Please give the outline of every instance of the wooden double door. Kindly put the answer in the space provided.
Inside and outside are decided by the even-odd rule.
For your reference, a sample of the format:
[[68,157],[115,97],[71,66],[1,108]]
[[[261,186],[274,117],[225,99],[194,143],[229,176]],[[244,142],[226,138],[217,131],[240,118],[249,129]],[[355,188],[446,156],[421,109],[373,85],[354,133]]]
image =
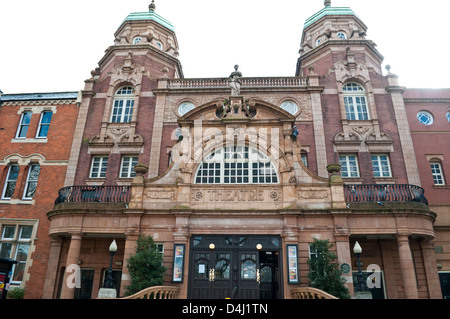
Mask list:
[[282,298],[280,286],[281,270],[281,238],[276,236],[226,235],[196,235],[191,238],[189,281],[189,298],[196,299],[271,299]]

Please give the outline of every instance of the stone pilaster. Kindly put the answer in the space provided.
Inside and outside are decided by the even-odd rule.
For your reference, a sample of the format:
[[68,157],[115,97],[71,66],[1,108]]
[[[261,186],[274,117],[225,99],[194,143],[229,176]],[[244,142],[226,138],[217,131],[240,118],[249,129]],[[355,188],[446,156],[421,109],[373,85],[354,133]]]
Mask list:
[[403,283],[403,287],[404,295],[405,299],[418,299],[418,293],[416,277],[412,255],[410,246],[409,241],[409,235],[399,234],[397,237],[399,256],[400,265]]
[[80,254],[81,245],[82,239],[82,233],[73,233],[71,237],[68,254],[66,261],[66,271],[64,274],[64,279],[62,285],[61,295],[60,298],[63,299],[73,299],[75,290],[74,280],[70,279],[79,279],[80,273],[76,274],[76,270],[72,268],[72,271],[68,271],[72,265],[78,265]]

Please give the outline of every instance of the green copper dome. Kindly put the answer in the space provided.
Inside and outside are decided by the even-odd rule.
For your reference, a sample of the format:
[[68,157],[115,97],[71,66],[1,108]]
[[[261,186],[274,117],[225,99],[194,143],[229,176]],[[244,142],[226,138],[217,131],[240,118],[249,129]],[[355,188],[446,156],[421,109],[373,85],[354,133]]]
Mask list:
[[175,30],[173,24],[167,20],[156,13],[155,12],[155,6],[153,2],[152,3],[149,7],[150,10],[148,12],[144,12],[130,13],[124,22],[129,21],[146,21],[150,20],[155,22],[165,27],[174,32],[175,32]]
[[332,7],[328,5],[329,6],[326,6],[321,10],[309,18],[305,21],[304,28],[305,28],[312,24],[320,19],[325,16],[336,15],[351,15],[357,17],[356,15],[350,8],[346,7]]

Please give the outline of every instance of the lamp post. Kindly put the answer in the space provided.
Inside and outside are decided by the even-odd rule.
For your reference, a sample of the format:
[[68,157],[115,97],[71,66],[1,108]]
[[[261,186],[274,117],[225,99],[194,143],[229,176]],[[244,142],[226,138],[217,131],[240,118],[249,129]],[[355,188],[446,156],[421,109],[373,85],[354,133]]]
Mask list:
[[117,250],[117,246],[115,241],[114,239],[109,248],[110,256],[111,256],[110,261],[109,269],[108,269],[106,277],[104,283],[104,288],[113,288],[112,268],[113,256]]
[[353,249],[353,250],[357,258],[358,270],[358,281],[357,290],[354,297],[356,299],[372,299],[372,295],[371,292],[366,289],[367,286],[364,282],[364,277],[361,268],[361,263],[360,258],[362,253],[362,249],[357,240],[356,242]]
[[361,268],[360,257],[362,252],[362,248],[358,242],[357,240],[356,242],[353,249],[353,250],[357,258],[358,272],[358,291],[361,292],[365,291],[364,279],[363,274]]

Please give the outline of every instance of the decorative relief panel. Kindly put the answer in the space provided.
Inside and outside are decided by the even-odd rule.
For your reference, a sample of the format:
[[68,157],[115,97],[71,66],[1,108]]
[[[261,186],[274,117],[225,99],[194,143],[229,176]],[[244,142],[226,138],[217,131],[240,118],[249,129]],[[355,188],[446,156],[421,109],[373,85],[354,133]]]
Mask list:
[[[164,114],[164,122],[177,122],[178,117],[177,109],[181,102],[188,100],[193,102],[198,107],[214,100],[224,100],[229,98],[229,96],[221,95],[169,95],[166,99],[166,104]],[[312,120],[312,106],[310,96],[309,94],[296,95],[295,97],[278,94],[273,94],[269,95],[248,96],[248,99],[259,99],[274,105],[278,106],[285,100],[289,99],[295,101],[299,107],[297,115],[297,120]]]
[[166,103],[164,113],[164,122],[176,122],[179,116],[178,115],[177,109],[181,102],[188,100],[193,102],[196,107],[198,107],[212,101],[220,99],[226,99],[227,97],[220,95],[169,95],[166,99]]

